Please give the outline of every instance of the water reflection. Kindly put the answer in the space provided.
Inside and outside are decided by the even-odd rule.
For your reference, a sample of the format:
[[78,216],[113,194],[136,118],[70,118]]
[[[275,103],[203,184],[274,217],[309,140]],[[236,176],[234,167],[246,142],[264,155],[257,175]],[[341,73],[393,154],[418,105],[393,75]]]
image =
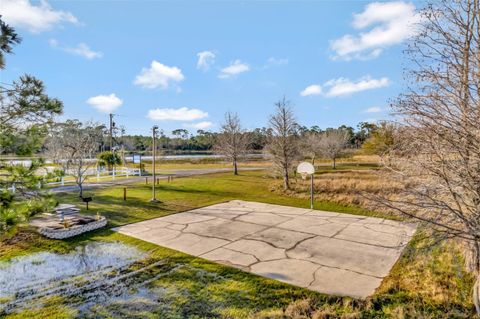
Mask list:
[[48,252],[43,252],[15,258],[8,262],[0,262],[0,314],[2,309],[6,311],[29,303],[44,297],[55,295],[65,296],[74,295],[86,289],[93,290],[107,281],[116,276],[135,262],[146,257],[146,253],[139,250],[135,247],[116,242],[95,242],[77,247],[74,251],[66,254],[60,254]]

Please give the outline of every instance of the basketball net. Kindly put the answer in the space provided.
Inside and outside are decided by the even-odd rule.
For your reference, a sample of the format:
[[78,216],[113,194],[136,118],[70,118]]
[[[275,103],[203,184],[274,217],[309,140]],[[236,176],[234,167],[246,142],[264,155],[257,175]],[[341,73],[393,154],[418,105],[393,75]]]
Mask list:
[[302,172],[301,175],[302,179],[305,180],[306,180],[306,179],[309,174],[305,172]]

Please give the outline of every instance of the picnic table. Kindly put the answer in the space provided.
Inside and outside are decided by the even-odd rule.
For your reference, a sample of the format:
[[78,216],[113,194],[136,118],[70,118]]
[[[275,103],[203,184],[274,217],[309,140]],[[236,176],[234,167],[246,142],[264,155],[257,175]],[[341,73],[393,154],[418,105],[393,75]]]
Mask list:
[[61,204],[54,208],[54,210],[57,214],[58,213],[70,214],[77,213],[81,210],[75,206],[77,205],[67,204]]
[[63,223],[64,217],[65,215],[69,215],[79,213],[80,209],[75,206],[76,205],[68,204],[61,204],[56,207],[55,207],[54,211],[56,214],[61,216],[61,219]]

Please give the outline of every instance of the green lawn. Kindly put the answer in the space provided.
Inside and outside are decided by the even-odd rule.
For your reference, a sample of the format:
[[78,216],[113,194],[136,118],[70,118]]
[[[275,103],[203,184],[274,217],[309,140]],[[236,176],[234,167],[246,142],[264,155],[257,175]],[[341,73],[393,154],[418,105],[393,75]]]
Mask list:
[[[110,225],[116,226],[175,213],[230,200],[238,199],[270,203],[291,206],[308,208],[310,204],[308,199],[290,197],[273,191],[268,187],[277,181],[265,176],[265,172],[257,171],[249,171],[237,176],[227,173],[213,174],[184,178],[177,178],[169,183],[165,180],[161,180],[157,190],[157,197],[162,203],[154,204],[149,202],[152,196],[151,184],[147,185],[143,182],[138,184],[106,188],[87,191],[86,195],[92,195],[95,199],[89,204],[90,211],[82,210],[83,213],[95,214],[99,212],[108,218]],[[331,202],[315,202],[315,209],[373,216],[383,216],[374,212],[368,211],[359,207],[342,205]],[[60,202],[77,204],[81,207],[85,207],[76,194],[60,194],[58,198]],[[127,187],[127,201],[123,200],[123,187]]]
[[[38,251],[68,252],[75,247],[93,241],[119,241],[134,245],[150,253],[144,264],[153,264],[160,261],[161,266],[151,268],[148,272],[142,273],[143,279],[157,278],[147,285],[156,295],[154,302],[141,304],[125,301],[94,307],[87,316],[102,318],[268,318],[472,318],[474,314],[470,296],[473,278],[463,270],[463,260],[456,247],[451,243],[429,246],[417,235],[374,296],[365,300],[323,295],[206,261],[106,230],[102,230],[65,241],[54,241],[43,238],[24,228],[18,235],[0,244],[0,260],[8,260],[13,257]],[[162,181],[158,189],[158,197],[163,203],[153,204],[148,201],[151,197],[151,188],[145,184],[129,185],[127,189],[128,200],[123,202],[123,186],[91,191],[94,198],[87,213],[94,214],[99,212],[109,219],[109,226],[115,226],[166,215],[232,199],[241,199],[308,208],[308,200],[289,197],[274,191],[276,185],[280,182],[265,176],[263,172],[246,172],[238,176],[219,174],[177,179],[170,183]],[[70,299],[56,297],[46,300],[41,309],[29,309],[17,314],[10,314],[5,318],[72,318],[78,314]],[[356,207],[327,202],[315,202],[315,209],[379,216],[378,214]],[[83,205],[74,194],[58,194],[59,201]],[[136,264],[132,268],[144,266]]]

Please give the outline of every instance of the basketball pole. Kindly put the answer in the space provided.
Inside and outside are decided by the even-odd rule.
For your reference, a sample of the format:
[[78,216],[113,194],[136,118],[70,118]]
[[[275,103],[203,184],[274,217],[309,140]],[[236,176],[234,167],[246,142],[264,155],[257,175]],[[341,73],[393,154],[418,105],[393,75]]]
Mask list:
[[313,211],[314,196],[313,192],[314,182],[314,174],[311,174],[311,188],[310,186],[311,190],[310,188],[311,193],[310,200],[310,207]]

